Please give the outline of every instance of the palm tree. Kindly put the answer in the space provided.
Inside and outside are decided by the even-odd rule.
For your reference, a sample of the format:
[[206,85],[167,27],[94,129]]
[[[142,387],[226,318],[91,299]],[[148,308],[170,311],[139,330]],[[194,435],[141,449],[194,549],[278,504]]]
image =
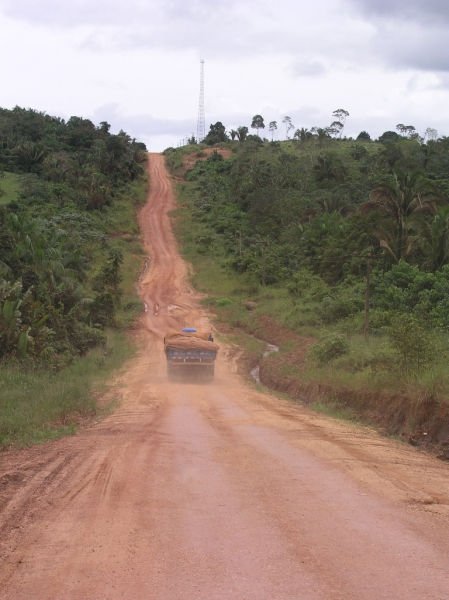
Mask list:
[[299,141],[304,142],[311,137],[312,137],[312,133],[306,128],[302,127],[304,128],[298,129],[296,130],[293,137]]
[[321,154],[317,157],[315,165],[313,167],[313,171],[318,182],[328,181],[343,182],[346,176],[346,170],[340,159],[334,155],[329,153]]
[[248,134],[248,127],[244,126],[241,126],[237,128],[237,137],[240,142],[244,142],[245,141]]
[[438,211],[431,222],[425,222],[420,230],[419,238],[421,250],[424,256],[424,266],[432,271],[436,271],[449,262],[449,207],[445,206]]
[[387,182],[375,188],[370,194],[369,200],[361,207],[365,211],[374,210],[384,217],[383,227],[377,233],[380,246],[397,262],[411,254],[417,238],[413,236],[413,226],[422,214],[435,214],[440,198],[429,182],[418,173],[409,173],[399,174],[394,172],[392,178]]

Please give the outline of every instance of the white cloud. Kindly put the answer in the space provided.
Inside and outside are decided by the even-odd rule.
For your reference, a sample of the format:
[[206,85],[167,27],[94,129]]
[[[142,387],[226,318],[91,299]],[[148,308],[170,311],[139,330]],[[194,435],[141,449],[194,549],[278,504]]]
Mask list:
[[297,76],[314,77],[326,74],[327,69],[323,62],[316,60],[301,60],[299,61],[295,61],[291,68],[293,74]]
[[333,109],[342,106],[351,113],[345,130],[356,135],[363,128],[375,136],[401,121],[434,126],[441,132],[449,133],[449,120],[447,116],[449,60],[446,51],[446,3],[410,1],[401,17],[399,0],[321,0],[311,3],[299,3],[295,0],[159,0],[73,0],[67,4],[58,0],[0,0],[0,51],[3,58],[0,106],[23,105],[65,117],[73,114],[111,122],[115,129],[122,128],[156,148],[173,145],[196,130],[200,56],[206,59],[206,124],[220,120],[229,127],[250,123],[253,114],[261,113],[267,122],[291,115],[297,127],[330,124]]

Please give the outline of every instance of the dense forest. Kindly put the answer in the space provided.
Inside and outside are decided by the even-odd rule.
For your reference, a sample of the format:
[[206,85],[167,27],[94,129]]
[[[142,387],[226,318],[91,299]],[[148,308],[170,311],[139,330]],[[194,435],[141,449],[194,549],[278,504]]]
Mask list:
[[[111,133],[109,123],[103,122],[96,126],[88,119],[73,117],[66,121],[37,111],[17,107],[12,110],[0,109],[0,360],[15,359],[56,368],[64,365],[104,340],[103,329],[115,323],[115,312],[120,303],[120,291],[122,253],[108,236],[106,212],[130,184],[143,176],[146,148],[121,131],[116,135]],[[11,185],[18,190],[13,198],[7,196]]]
[[[195,220],[200,226],[196,239],[197,251],[216,256],[225,267],[244,274],[257,285],[287,289],[291,299],[288,320],[295,328],[335,326],[337,330],[378,334],[388,331],[392,340],[401,345],[406,368],[423,366],[431,354],[426,336],[428,330],[446,332],[449,328],[449,138],[421,139],[412,127],[386,132],[375,142],[363,131],[356,140],[341,137],[341,128],[298,130],[293,139],[282,142],[263,140],[256,135],[232,136],[237,141],[231,141],[222,123],[213,124],[204,144],[225,143],[233,150],[232,158],[225,160],[218,152],[199,162],[187,175],[192,193],[192,208]],[[176,167],[176,154],[195,151],[192,145],[185,149],[165,151],[170,165]],[[205,158],[200,147],[196,146],[198,158]]]

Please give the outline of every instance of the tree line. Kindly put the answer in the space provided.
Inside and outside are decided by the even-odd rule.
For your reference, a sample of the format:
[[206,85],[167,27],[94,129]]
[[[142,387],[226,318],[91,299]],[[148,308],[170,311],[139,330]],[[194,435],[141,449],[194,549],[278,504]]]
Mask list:
[[[292,140],[298,142],[303,142],[314,137],[322,143],[330,139],[342,139],[346,122],[350,114],[346,109],[340,108],[333,111],[331,123],[326,126],[314,126],[309,129],[305,127],[296,128],[291,117],[287,115],[282,118],[281,125],[275,120],[269,121],[267,128],[263,116],[259,114],[254,115],[251,120],[250,128],[245,125],[229,129],[220,121],[210,125],[209,131],[202,142],[207,145],[211,145],[233,141],[244,142],[248,140],[257,141],[274,142],[282,126],[285,132],[284,140]],[[402,138],[416,140],[422,143],[439,139],[438,132],[435,128],[427,127],[422,137],[413,125],[405,125],[400,123],[395,126],[396,131],[386,131],[377,140],[381,142],[386,138],[391,139]],[[356,138],[357,141],[371,141],[371,135],[363,129]],[[265,128],[269,131],[270,139],[260,137]],[[197,144],[198,140],[193,136],[188,139],[188,144]],[[249,128],[255,130],[256,134],[250,134]]]

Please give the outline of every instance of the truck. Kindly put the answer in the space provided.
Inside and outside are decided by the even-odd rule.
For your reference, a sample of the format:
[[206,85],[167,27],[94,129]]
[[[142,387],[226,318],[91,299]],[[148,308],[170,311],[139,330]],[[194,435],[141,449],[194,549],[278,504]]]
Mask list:
[[194,376],[204,380],[212,380],[214,376],[215,362],[219,347],[214,341],[212,333],[208,331],[199,331],[193,327],[185,327],[179,331],[171,331],[164,337],[164,350],[167,362],[167,374],[170,379],[174,379],[180,377],[190,377]]

